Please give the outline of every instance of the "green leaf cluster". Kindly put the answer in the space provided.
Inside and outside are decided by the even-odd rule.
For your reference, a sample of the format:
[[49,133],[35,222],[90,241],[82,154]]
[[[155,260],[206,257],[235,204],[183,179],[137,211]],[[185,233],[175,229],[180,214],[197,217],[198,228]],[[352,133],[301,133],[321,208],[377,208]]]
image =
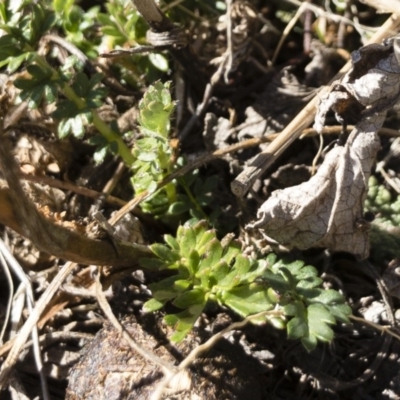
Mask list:
[[[139,120],[142,137],[136,141],[132,152],[135,160],[132,166],[133,174],[131,181],[136,194],[140,194],[145,191],[151,193],[155,192],[158,183],[173,171],[174,167],[173,158],[174,150],[169,141],[170,123],[170,118],[174,108],[174,103],[171,97],[169,88],[170,82],[164,84],[159,81],[152,85],[148,88],[139,104]],[[144,211],[159,214],[165,213],[170,205],[176,201],[176,190],[175,183],[169,183],[165,187],[158,191],[147,201],[141,204]]]
[[287,317],[292,317],[286,325],[288,337],[294,339],[300,339],[307,350],[314,349],[318,341],[329,342],[333,339],[334,333],[331,327],[337,321],[348,323],[348,317],[351,313],[350,307],[346,304],[342,295],[338,292],[332,289],[324,289],[320,287],[322,282],[316,269],[312,266],[306,265],[301,261],[296,261],[289,264],[281,260],[272,264],[263,277],[274,291],[280,294],[281,298],[280,304],[284,306],[284,312]]
[[0,38],[0,67],[7,66],[7,72],[11,73],[18,69],[24,61],[31,59],[40,39],[55,24],[55,14],[50,10],[32,2],[6,1],[0,3],[0,30],[4,33]]
[[267,318],[254,319],[255,323],[269,322],[277,328],[286,328],[289,338],[300,339],[307,350],[311,350],[321,341],[330,342],[333,338],[333,331],[331,327],[336,321],[347,322],[351,311],[341,294],[334,290],[325,290],[320,287],[322,282],[314,267],[305,265],[300,261],[289,263],[281,260],[277,262],[275,254],[270,254],[265,260],[255,260],[243,255],[240,244],[230,237],[219,241],[215,231],[207,229],[207,224],[203,221],[191,226],[182,226],[178,228],[176,238],[170,235],[164,237],[166,244],[152,244],[151,249],[157,258],[140,260],[143,267],[159,270],[172,270],[175,274],[149,286],[154,296],[144,306],[145,311],[154,311],[169,303],[182,311],[165,316],[166,322],[176,328],[171,340],[180,341],[192,328],[208,301],[213,301],[230,308],[243,318],[261,312],[271,312]]
[[[149,87],[139,105],[139,120],[142,136],[135,143],[132,153],[135,159],[131,167],[133,173],[131,182],[136,194],[140,194],[146,191],[153,194],[150,198],[141,204],[143,211],[166,218],[181,216],[187,213],[191,215],[195,221],[206,219],[214,225],[221,212],[216,209],[207,216],[202,208],[209,205],[213,198],[212,193],[217,184],[217,176],[211,176],[204,179],[200,178],[198,170],[192,171],[165,186],[157,191],[158,183],[173,172],[177,168],[183,166],[184,161],[181,157],[175,161],[175,150],[169,137],[171,126],[171,117],[175,106],[170,93],[170,82],[164,83],[157,82]],[[178,184],[182,190],[178,191]]]
[[395,258],[400,257],[400,196],[393,197],[389,190],[383,185],[379,183],[375,176],[371,176],[369,180],[369,188],[367,198],[365,204],[365,210],[373,213],[375,218],[372,223],[370,232],[371,248],[371,258],[379,263],[388,262]]
[[[53,113],[53,117],[59,120],[58,132],[60,137],[63,138],[72,133],[76,137],[83,137],[85,128],[92,120],[91,110],[99,108],[104,101],[107,91],[103,86],[99,85],[102,79],[102,74],[95,74],[89,78],[84,72],[77,72],[74,77],[71,88],[75,95],[69,99],[62,100],[57,103],[57,108]],[[78,102],[75,96],[79,98]]]
[[393,199],[389,190],[379,183],[375,176],[371,176],[369,180],[367,198],[365,204],[366,211],[373,212],[376,216],[375,222],[383,225],[400,227],[400,195]]
[[52,103],[56,100],[57,94],[57,79],[54,78],[53,70],[45,65],[32,64],[27,67],[27,71],[30,75],[30,79],[16,79],[14,82],[15,87],[21,89],[20,98],[22,100],[27,100],[29,108],[38,108],[44,97],[48,103]]

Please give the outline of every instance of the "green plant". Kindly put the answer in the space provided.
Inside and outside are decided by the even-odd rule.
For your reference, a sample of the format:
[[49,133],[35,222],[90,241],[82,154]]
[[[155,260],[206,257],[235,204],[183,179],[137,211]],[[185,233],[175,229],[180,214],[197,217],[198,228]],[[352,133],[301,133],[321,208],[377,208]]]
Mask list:
[[379,183],[375,176],[371,176],[369,180],[367,198],[365,204],[366,211],[373,212],[376,216],[375,222],[380,224],[389,226],[400,227],[400,195],[393,199],[389,190]]
[[[173,171],[174,167],[174,150],[170,143],[169,135],[170,131],[170,116],[174,109],[174,105],[169,90],[170,82],[164,84],[157,82],[149,87],[139,105],[139,121],[142,137],[135,141],[133,152],[135,160],[132,166],[133,173],[131,181],[137,195],[145,191],[152,193],[157,189],[157,184]],[[145,211],[157,214],[165,212],[169,205],[176,201],[176,187],[175,183],[171,182],[166,185],[147,201],[142,203],[142,207]]]
[[375,176],[371,176],[369,180],[369,186],[367,198],[365,204],[365,210],[374,214],[374,220],[372,221],[370,234],[371,246],[371,255],[372,259],[379,263],[388,262],[400,256],[400,196],[394,198],[390,192],[384,185],[380,184]]
[[181,341],[193,326],[209,300],[228,307],[243,317],[263,311],[275,311],[266,318],[254,321],[259,323],[267,321],[278,328],[286,328],[289,338],[300,339],[308,351],[316,347],[318,340],[328,342],[333,339],[333,332],[330,326],[339,321],[347,323],[351,310],[340,293],[334,290],[324,290],[321,286],[322,280],[318,277],[316,269],[299,261],[289,263],[279,260],[272,253],[264,260],[254,260],[242,254],[240,244],[230,237],[221,241],[217,239],[215,231],[207,229],[207,224],[203,221],[193,226],[180,226],[175,239],[171,234],[164,237],[166,245],[157,243],[150,246],[157,259],[141,259],[142,266],[160,271],[169,269],[175,274],[149,286],[154,297],[144,304],[145,311],[154,311],[161,308],[168,302],[182,311],[166,315],[165,322],[175,328],[172,340]]
[[209,206],[212,199],[212,193],[217,184],[217,175],[201,178],[197,169],[180,177],[157,190],[158,184],[178,168],[184,166],[185,160],[181,157],[176,158],[176,151],[170,138],[170,119],[175,107],[170,92],[170,82],[165,83],[157,82],[148,88],[139,104],[139,124],[142,136],[134,142],[133,155],[135,160],[131,167],[133,172],[131,181],[137,195],[146,192],[154,194],[140,205],[145,212],[160,216],[189,218],[189,214],[194,220],[207,219],[213,226],[220,215],[219,209],[214,209],[208,216],[204,211],[204,207]]

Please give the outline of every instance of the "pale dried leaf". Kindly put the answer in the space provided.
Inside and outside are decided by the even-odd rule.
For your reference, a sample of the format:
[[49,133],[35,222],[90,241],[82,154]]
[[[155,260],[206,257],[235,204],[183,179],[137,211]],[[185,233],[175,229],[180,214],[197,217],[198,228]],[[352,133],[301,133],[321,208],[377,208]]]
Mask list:
[[400,0],[360,0],[361,2],[366,4],[374,8],[376,8],[378,13],[395,13],[400,14]]
[[265,235],[286,246],[302,249],[313,247],[326,247],[334,251],[344,251],[352,253],[361,258],[366,258],[369,253],[369,225],[363,218],[363,208],[368,188],[367,184],[371,169],[380,146],[377,131],[383,124],[387,111],[398,101],[400,90],[400,68],[393,46],[393,41],[388,41],[383,45],[373,45],[367,46],[352,54],[353,68],[340,83],[336,83],[321,102],[315,121],[314,127],[320,132],[323,128],[327,112],[332,108],[340,122],[346,123],[347,119],[358,115],[358,122],[349,137],[344,147],[338,146],[330,151],[316,174],[307,182],[300,185],[273,192],[271,196],[260,208],[258,212],[259,220],[249,227],[261,229]]
[[374,162],[376,154],[380,147],[379,141],[374,131],[364,135],[360,135],[358,130],[354,128],[345,147],[336,147],[327,155],[323,163],[315,175],[308,181],[300,185],[273,192],[271,196],[261,207],[258,212],[258,221],[250,227],[261,228],[267,235],[283,245],[305,249],[316,246],[328,247],[336,251],[344,251],[351,252],[363,258],[368,255],[368,232],[363,223],[363,203],[365,199],[368,179],[371,167]]

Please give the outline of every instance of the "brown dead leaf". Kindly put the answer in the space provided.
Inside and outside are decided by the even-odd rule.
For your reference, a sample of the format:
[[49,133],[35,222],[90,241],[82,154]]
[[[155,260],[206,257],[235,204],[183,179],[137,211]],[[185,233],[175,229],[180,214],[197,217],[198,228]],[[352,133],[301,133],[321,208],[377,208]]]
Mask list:
[[333,148],[327,155],[317,174],[308,181],[300,185],[273,192],[271,196],[260,208],[257,215],[259,219],[250,228],[260,228],[264,234],[283,245],[305,249],[312,247],[326,247],[334,251],[344,251],[352,253],[361,258],[366,258],[369,253],[369,225],[363,218],[363,208],[368,186],[368,178],[377,153],[380,147],[377,131],[383,124],[387,111],[398,101],[400,90],[400,68],[393,46],[393,41],[388,41],[383,45],[373,45],[367,46],[352,54],[353,67],[340,83],[336,83],[321,103],[313,126],[320,132],[323,128],[326,114],[331,108],[335,110],[338,121],[346,123],[347,119],[358,114],[358,122],[349,137],[344,147],[340,146]]
[[305,249],[316,246],[329,248],[336,251],[344,251],[351,252],[363,258],[367,256],[369,251],[368,238],[368,232],[363,223],[363,205],[367,190],[367,183],[376,154],[380,147],[379,139],[374,131],[364,135],[360,135],[358,130],[354,129],[344,147],[337,146],[328,154],[318,171],[310,180],[300,185],[273,192],[271,196],[260,208],[258,212],[258,221],[250,227],[255,228],[261,228],[267,235],[283,245]]

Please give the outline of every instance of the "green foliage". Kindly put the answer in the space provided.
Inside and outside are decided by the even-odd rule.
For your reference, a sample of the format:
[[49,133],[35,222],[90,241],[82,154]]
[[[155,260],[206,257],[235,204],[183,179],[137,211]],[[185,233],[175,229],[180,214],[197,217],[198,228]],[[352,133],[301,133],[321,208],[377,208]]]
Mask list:
[[[184,161],[181,157],[175,161],[175,149],[169,136],[171,126],[170,119],[175,107],[170,92],[170,82],[165,83],[157,82],[148,88],[139,104],[139,122],[142,135],[136,140],[132,153],[135,159],[131,167],[133,172],[131,181],[136,194],[138,195],[146,191],[153,195],[141,204],[143,211],[165,217],[177,217],[190,214],[196,220],[207,218],[210,223],[215,223],[219,215],[216,211],[207,217],[202,208],[209,205],[212,198],[212,192],[217,183],[217,178],[213,176],[203,179],[199,177],[198,170],[189,173],[157,190],[158,184],[175,170],[183,165]],[[183,189],[184,193],[180,192],[179,187]]]
[[[174,105],[169,91],[170,81],[164,84],[157,82],[149,87],[139,105],[139,121],[143,138],[136,140],[133,154],[135,161],[132,166],[133,174],[131,181],[137,195],[145,191],[154,192],[159,182],[172,172],[174,165],[172,161],[174,150],[170,144],[169,140],[170,122],[170,116],[174,109]],[[165,213],[171,203],[176,202],[176,189],[174,183],[170,183],[153,195],[150,200],[141,204],[144,211],[158,214]]]
[[78,61],[76,57],[72,56],[67,59],[64,66],[57,66],[51,58],[51,53],[44,56],[39,53],[40,42],[44,35],[49,33],[50,28],[61,28],[68,32],[75,32],[78,36],[77,41],[84,44],[80,35],[92,32],[87,37],[91,44],[92,53],[97,56],[96,46],[101,44],[93,38],[99,38],[95,27],[98,23],[96,19],[99,8],[93,8],[86,13],[71,1],[45,1],[38,3],[28,0],[22,2],[10,2],[2,3],[0,10],[1,21],[0,28],[6,34],[0,37],[0,66],[7,66],[7,71],[12,72],[21,67],[22,63],[26,63],[27,74],[15,81],[15,86],[21,90],[19,100],[26,100],[30,108],[38,108],[43,104],[55,103],[56,109],[52,116],[58,121],[58,133],[61,138],[71,134],[82,138],[88,125],[92,122],[102,137],[101,146],[96,156],[97,161],[101,161],[100,153],[103,157],[106,150],[112,150],[121,156],[127,164],[131,165],[134,159],[130,151],[113,125],[108,125],[100,119],[96,111],[103,103],[107,91],[101,83],[101,75],[86,76],[82,71],[82,61]]
[[[182,311],[165,316],[165,321],[176,329],[171,340],[179,341],[188,333],[208,302],[213,301],[230,308],[243,318],[264,311],[271,311],[271,316],[266,318],[273,326],[287,329],[288,337],[294,339],[300,339],[308,351],[312,350],[319,341],[330,342],[333,338],[333,332],[330,326],[338,322],[348,322],[348,317],[351,313],[350,307],[345,304],[343,296],[335,290],[325,290],[321,288],[322,281],[318,276],[316,269],[299,261],[288,263],[276,260],[276,256],[272,253],[264,260],[254,260],[243,255],[239,243],[234,240],[219,241],[214,230],[207,229],[207,224],[203,221],[193,226],[182,226],[178,228],[176,238],[170,235],[165,236],[166,245],[155,243],[151,247],[156,259],[142,259],[141,263],[143,267],[155,270],[172,270],[175,274],[149,286],[154,296],[144,306],[145,311],[153,311],[161,308],[168,302]],[[264,318],[253,321],[258,323],[265,322]]]
[[20,98],[22,100],[27,100],[29,108],[38,108],[43,98],[45,98],[48,103],[52,103],[56,100],[57,94],[57,84],[55,80],[53,80],[53,70],[45,65],[43,66],[36,64],[32,64],[27,67],[27,71],[31,77],[30,79],[16,79],[14,83],[15,87],[21,89]]
[[375,176],[370,176],[368,195],[365,204],[365,210],[374,213],[375,218],[372,224],[370,235],[371,243],[371,255],[372,259],[380,263],[385,262],[389,262],[395,258],[400,257],[400,195],[393,199],[391,193],[386,189],[384,185],[380,185]]
[[90,111],[99,108],[104,101],[107,91],[105,88],[99,85],[102,78],[102,74],[95,74],[89,79],[83,72],[79,72],[74,76],[71,89],[81,101],[76,101],[76,97],[58,102],[57,107],[52,116],[60,121],[58,132],[60,137],[64,138],[70,133],[77,137],[82,137],[84,133],[84,129],[87,124],[92,121],[92,115]]
[[376,223],[389,226],[400,227],[400,196],[397,196],[396,199],[392,199],[391,193],[384,186],[379,184],[375,176],[371,176],[369,180],[369,186],[367,198],[365,204],[365,209],[376,214]]

